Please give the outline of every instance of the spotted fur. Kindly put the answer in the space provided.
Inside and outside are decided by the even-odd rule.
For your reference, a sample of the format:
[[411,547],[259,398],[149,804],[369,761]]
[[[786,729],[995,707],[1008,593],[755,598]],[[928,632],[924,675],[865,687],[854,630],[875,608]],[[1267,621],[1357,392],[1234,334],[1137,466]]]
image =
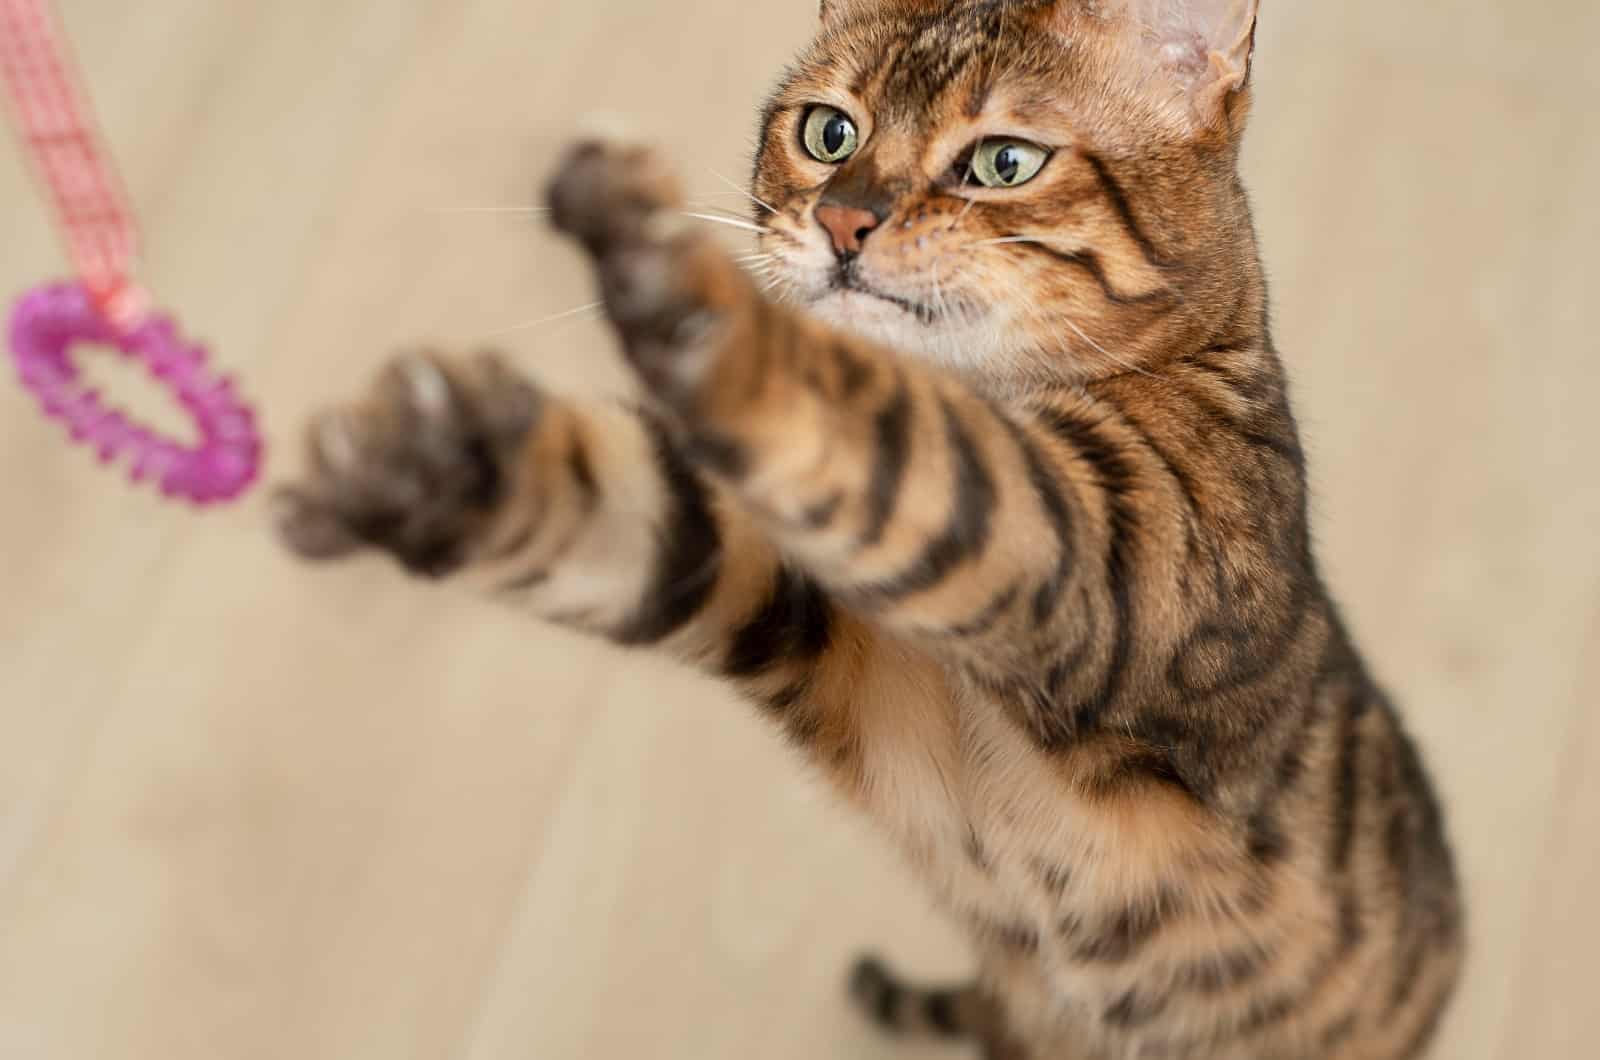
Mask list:
[[[1249,103],[1255,0],[828,0],[819,35],[783,79],[763,113],[752,187],[779,297],[769,297],[686,217],[670,167],[651,149],[599,140],[578,145],[558,169],[548,195],[555,223],[587,248],[623,348],[651,397],[645,408],[583,407],[542,393],[493,361],[418,356],[398,361],[366,402],[318,421],[310,476],[283,495],[285,535],[300,552],[320,559],[377,546],[420,573],[476,581],[514,605],[627,645],[666,651],[734,685],[904,852],[973,940],[979,980],[958,990],[916,991],[871,961],[851,978],[863,1010],[889,1026],[979,1038],[992,1058],[1231,1060],[1409,1060],[1424,1048],[1459,972],[1463,918],[1438,804],[1395,711],[1365,670],[1318,576],[1307,529],[1305,463],[1267,320],[1265,287],[1236,161]],[[1052,151],[1036,179],[1017,189],[982,189],[961,174],[974,142],[1019,136]],[[801,122],[818,102],[851,115],[862,146],[842,164],[819,163],[801,147]],[[852,227],[830,240],[824,208]]]

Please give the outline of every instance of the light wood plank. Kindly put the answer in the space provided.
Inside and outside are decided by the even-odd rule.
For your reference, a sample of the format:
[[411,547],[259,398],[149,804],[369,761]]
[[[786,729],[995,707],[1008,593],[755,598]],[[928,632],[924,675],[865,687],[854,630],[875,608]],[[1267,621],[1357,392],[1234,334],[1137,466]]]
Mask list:
[[[749,710],[706,681],[402,583],[376,563],[320,575],[290,565],[271,545],[259,500],[200,518],[120,487],[43,425],[15,386],[0,389],[0,847],[0,1054],[46,1058],[679,1056],[874,1057],[890,1051],[847,1013],[837,979],[849,955],[868,944],[930,975],[963,970],[963,950],[890,856],[823,794]],[[1600,931],[1591,908],[1600,734],[1592,720],[1600,572],[1592,285],[1600,163],[1592,109],[1600,8],[1575,0],[1438,11],[1285,2],[1268,6],[1248,167],[1317,478],[1317,530],[1331,582],[1426,748],[1445,793],[1472,901],[1473,964],[1438,1057],[1589,1057],[1598,1041],[1583,973]],[[725,194],[712,169],[740,178],[760,93],[812,21],[810,2],[574,5],[545,0],[305,0],[269,5],[240,0],[67,1],[64,8],[149,235],[146,278],[260,400],[281,473],[306,410],[359,384],[392,347],[421,339],[463,347],[591,298],[580,261],[532,220],[438,208],[525,203],[582,112],[619,111],[678,156],[697,195]],[[499,336],[525,367],[565,389],[614,390],[627,385],[601,327],[579,319]],[[0,288],[17,290],[60,266],[20,167],[0,161]]]

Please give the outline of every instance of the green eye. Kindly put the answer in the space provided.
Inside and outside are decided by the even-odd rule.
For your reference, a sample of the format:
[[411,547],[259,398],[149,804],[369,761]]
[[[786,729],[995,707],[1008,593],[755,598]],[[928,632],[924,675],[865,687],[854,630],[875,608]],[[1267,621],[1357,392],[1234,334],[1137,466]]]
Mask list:
[[981,185],[992,188],[1009,188],[1024,184],[1037,175],[1049,157],[1049,152],[1036,145],[1021,141],[994,140],[981,142],[974,151],[971,162],[971,171]]
[[819,161],[832,164],[843,162],[855,152],[859,144],[859,133],[853,121],[841,111],[826,105],[816,105],[809,110],[804,119],[802,139],[807,152]]

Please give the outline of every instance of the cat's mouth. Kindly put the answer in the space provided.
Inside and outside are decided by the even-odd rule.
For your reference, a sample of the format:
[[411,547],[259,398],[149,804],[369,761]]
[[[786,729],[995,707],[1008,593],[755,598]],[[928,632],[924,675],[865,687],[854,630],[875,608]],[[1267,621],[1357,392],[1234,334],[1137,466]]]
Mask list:
[[931,324],[935,317],[934,309],[924,304],[886,292],[862,280],[857,270],[850,264],[842,264],[830,277],[829,293],[856,294],[887,303],[914,317],[923,324]]

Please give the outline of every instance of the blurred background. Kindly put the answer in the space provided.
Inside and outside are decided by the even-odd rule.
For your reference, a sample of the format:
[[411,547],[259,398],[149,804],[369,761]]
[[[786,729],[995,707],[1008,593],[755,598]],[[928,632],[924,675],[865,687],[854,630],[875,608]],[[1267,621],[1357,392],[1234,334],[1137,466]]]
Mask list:
[[[291,564],[273,544],[262,496],[204,516],[163,504],[97,468],[6,378],[0,402],[0,1056],[24,1058],[765,1058],[954,1056],[881,1042],[846,1009],[839,980],[849,956],[868,944],[929,975],[964,972],[964,949],[884,850],[810,781],[750,712],[703,679],[406,583],[376,561],[318,573]],[[1247,167],[1313,467],[1320,554],[1370,659],[1404,706],[1443,788],[1470,892],[1473,964],[1436,1056],[1468,1060],[1596,1057],[1600,870],[1600,438],[1596,247],[1600,245],[1600,6],[1588,0],[1414,4],[1265,0]],[[623,377],[601,326],[581,315],[507,331],[592,300],[578,257],[528,216],[485,210],[527,204],[579,114],[615,111],[672,151],[702,201],[739,207],[716,173],[743,180],[761,93],[813,24],[815,0],[280,0],[63,0],[63,12],[146,232],[145,281],[244,383],[264,414],[278,478],[294,466],[296,430],[312,407],[349,394],[398,345],[499,346],[560,390],[615,389]],[[10,145],[0,149],[0,292],[10,295],[65,268],[28,174]],[[140,407],[179,423],[147,384],[98,358],[89,372]]]

